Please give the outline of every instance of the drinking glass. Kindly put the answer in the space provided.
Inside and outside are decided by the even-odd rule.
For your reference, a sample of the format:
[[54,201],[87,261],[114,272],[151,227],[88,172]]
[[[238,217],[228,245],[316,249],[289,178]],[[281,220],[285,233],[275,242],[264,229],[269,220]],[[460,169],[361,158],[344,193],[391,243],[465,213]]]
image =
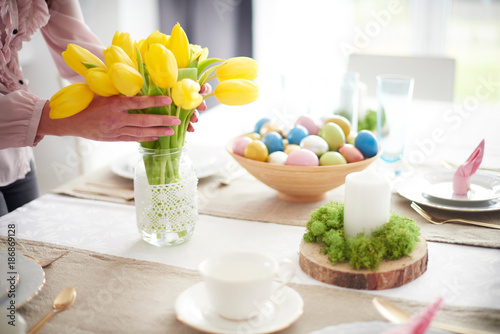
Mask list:
[[358,99],[359,101],[358,90],[359,80],[360,74],[356,72],[346,72],[343,77],[340,88],[339,101],[337,108],[335,112],[337,114],[343,116],[348,119],[351,123],[351,130],[355,132],[357,131],[358,116],[359,110]]
[[376,77],[377,85],[377,98],[378,102],[377,119],[377,134],[378,140],[383,150],[381,158],[384,162],[393,163],[400,161],[403,157],[406,131],[406,120],[412,99],[414,84],[414,78],[402,75],[380,75]]

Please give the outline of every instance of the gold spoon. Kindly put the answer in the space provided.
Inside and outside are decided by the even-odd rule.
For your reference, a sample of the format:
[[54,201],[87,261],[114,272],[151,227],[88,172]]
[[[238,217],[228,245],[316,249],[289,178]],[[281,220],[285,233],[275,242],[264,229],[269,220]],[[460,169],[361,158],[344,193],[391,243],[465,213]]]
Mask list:
[[[382,299],[375,297],[372,301],[374,305],[381,315],[392,323],[401,324],[407,323],[411,316],[403,310],[392,304]],[[449,324],[441,323],[433,321],[430,326],[432,327],[444,330],[455,333],[464,334],[494,334],[494,333],[485,331],[468,328],[463,327]]]
[[53,309],[33,327],[27,334],[33,334],[39,331],[48,320],[52,318],[53,315],[61,311],[63,311],[70,307],[73,303],[76,297],[76,290],[72,287],[68,287],[61,291],[55,299],[53,303]]

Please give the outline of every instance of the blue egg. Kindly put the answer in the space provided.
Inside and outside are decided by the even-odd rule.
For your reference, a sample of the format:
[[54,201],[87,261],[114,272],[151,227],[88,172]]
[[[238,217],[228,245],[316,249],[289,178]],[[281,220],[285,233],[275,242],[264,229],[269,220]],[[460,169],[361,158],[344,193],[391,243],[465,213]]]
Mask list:
[[354,146],[362,153],[365,158],[370,158],[378,154],[378,144],[377,140],[371,131],[366,130],[362,130],[357,135],[354,142]]
[[303,139],[309,135],[309,131],[305,127],[301,125],[298,125],[289,130],[287,137],[289,144],[291,144],[300,145],[301,140]]
[[263,118],[259,120],[255,125],[254,132],[256,133],[260,133],[260,128],[261,130],[262,125],[270,121],[270,118]]
[[266,146],[268,150],[269,154],[276,151],[283,151],[284,146],[282,136],[278,133],[279,132],[274,131],[267,133],[262,139],[262,141]]

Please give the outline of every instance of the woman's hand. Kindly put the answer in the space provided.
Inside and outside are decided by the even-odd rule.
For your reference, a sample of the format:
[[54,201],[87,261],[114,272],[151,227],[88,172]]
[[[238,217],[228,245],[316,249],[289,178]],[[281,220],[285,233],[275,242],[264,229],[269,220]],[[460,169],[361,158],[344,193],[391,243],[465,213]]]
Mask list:
[[102,97],[96,96],[87,108],[81,112],[70,117],[61,119],[50,119],[49,114],[50,109],[49,102],[45,104],[36,136],[52,135],[61,136],[76,136],[99,141],[151,141],[156,140],[161,136],[171,136],[174,132],[171,126],[180,125],[180,121],[176,116],[145,114],[129,114],[128,110],[163,106],[171,104],[171,99],[164,96],[156,96],[128,97],[122,96]]
[[[44,135],[67,136],[75,136],[98,141],[154,141],[159,137],[172,135],[174,131],[171,126],[180,125],[180,121],[176,116],[147,114],[129,114],[128,110],[165,106],[171,104],[171,98],[164,96],[141,96],[127,97],[123,96],[101,97],[97,95],[86,109],[68,118],[54,119],[49,118],[50,106],[48,100],[44,107],[37,132],[37,143]],[[205,111],[207,107],[204,100],[191,117],[188,131],[193,133],[194,129],[192,124],[198,121],[199,111]],[[201,87],[200,94],[205,95],[210,93],[211,87],[208,83]]]

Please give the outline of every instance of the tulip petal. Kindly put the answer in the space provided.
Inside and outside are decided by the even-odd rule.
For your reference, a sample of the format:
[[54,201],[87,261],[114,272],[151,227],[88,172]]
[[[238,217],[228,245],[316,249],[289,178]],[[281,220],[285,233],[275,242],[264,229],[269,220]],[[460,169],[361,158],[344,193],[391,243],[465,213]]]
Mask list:
[[185,32],[182,28],[178,22],[173,28],[169,40],[168,38],[167,47],[170,51],[171,50],[175,57],[177,62],[178,68],[186,68],[190,61],[189,42],[187,36]]
[[150,46],[149,51],[145,55],[145,63],[149,74],[154,83],[159,87],[164,88],[170,88],[177,82],[178,76],[178,71],[176,59],[172,52],[162,45],[157,43]]
[[120,94],[120,93],[113,84],[111,79],[108,73],[104,69],[96,68],[88,70],[85,76],[85,80],[93,92],[101,96],[112,96]]
[[86,83],[75,83],[65,87],[54,94],[50,100],[50,108],[49,117],[52,119],[57,119],[69,117],[74,115],[87,108],[94,96],[94,92],[89,87]]
[[243,105],[248,104],[255,101],[259,96],[259,89],[257,84],[252,81],[244,79],[231,79],[219,83],[214,90],[214,94],[218,100],[220,102],[227,105]]
[[128,96],[135,96],[141,89],[144,83],[144,80],[142,76],[136,69],[131,66],[127,65],[123,63],[115,63],[109,70],[110,77],[113,84],[121,94]]
[[104,69],[105,67],[104,63],[96,56],[86,49],[78,45],[74,44],[68,44],[67,49],[62,52],[62,56],[68,66],[80,75],[84,76],[88,68],[83,63],[88,63],[96,65],[96,66]]

